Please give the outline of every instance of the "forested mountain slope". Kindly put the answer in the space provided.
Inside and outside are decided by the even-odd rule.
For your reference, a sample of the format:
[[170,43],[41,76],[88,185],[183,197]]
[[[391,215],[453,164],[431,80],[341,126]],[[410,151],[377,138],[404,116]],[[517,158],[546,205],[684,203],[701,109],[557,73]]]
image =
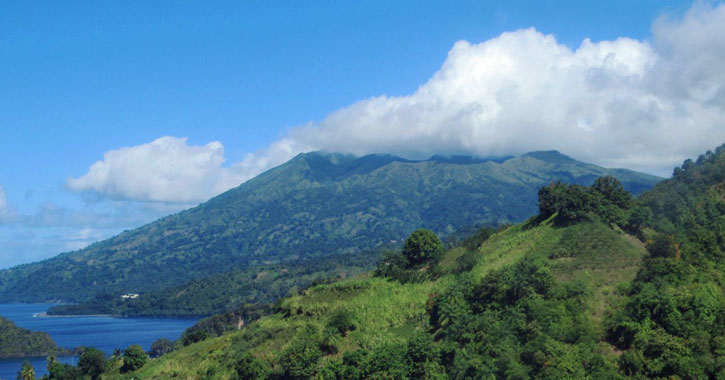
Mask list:
[[47,333],[41,332],[33,332],[19,327],[12,322],[4,318],[0,317],[0,358],[19,357],[42,356],[61,353],[67,353],[67,350],[60,350],[52,339]]
[[[645,246],[633,237],[600,221],[596,215],[589,214],[574,222],[560,224],[555,215],[506,229],[475,247],[460,246],[448,251],[434,262],[401,270],[388,270],[395,259],[381,262],[377,274],[315,287],[282,301],[276,314],[263,318],[240,330],[192,344],[150,362],[132,375],[145,379],[181,378],[186,379],[218,378],[223,379],[356,379],[379,378],[411,379],[480,378],[617,378],[617,358],[614,348],[604,340],[606,312],[622,301],[619,289],[634,279],[646,254]],[[112,369],[107,377],[116,378]]]
[[[551,379],[725,379],[725,145],[675,170],[674,176],[634,201],[610,177],[599,180],[591,187],[555,183],[539,190],[539,216],[488,237],[475,238],[440,255],[408,255],[409,238],[401,254],[385,256],[374,275],[312,287],[279,303],[277,313],[219,337],[199,341],[150,362],[130,375],[145,379],[179,378],[186,379],[358,379],[381,378],[411,379],[480,378]],[[106,378],[117,378],[118,372],[111,367]],[[436,245],[418,242],[418,247]]]
[[371,155],[359,158],[338,154],[312,153],[304,154],[198,206],[75,252],[69,252],[45,261],[0,271],[0,301],[35,301],[52,300],[81,301],[100,293],[120,294],[130,292],[146,292],[182,285],[196,279],[231,270],[243,270],[252,266],[294,263],[297,259],[377,250],[383,246],[399,244],[415,227],[426,227],[443,236],[460,228],[487,223],[519,222],[536,211],[536,190],[542,185],[557,180],[587,184],[598,176],[611,174],[619,178],[627,189],[639,192],[654,185],[660,178],[624,170],[611,170],[579,162],[556,152],[535,152],[518,157],[495,161],[461,157],[445,158],[437,157],[424,161],[411,161],[388,155]]

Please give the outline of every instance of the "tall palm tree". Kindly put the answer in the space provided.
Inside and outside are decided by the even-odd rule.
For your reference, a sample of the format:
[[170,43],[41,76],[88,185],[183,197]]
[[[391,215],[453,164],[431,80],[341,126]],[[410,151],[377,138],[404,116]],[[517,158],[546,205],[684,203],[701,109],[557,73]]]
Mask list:
[[17,379],[20,380],[35,380],[36,376],[34,368],[31,363],[27,362],[29,361],[24,361],[22,365],[21,370],[18,374]]

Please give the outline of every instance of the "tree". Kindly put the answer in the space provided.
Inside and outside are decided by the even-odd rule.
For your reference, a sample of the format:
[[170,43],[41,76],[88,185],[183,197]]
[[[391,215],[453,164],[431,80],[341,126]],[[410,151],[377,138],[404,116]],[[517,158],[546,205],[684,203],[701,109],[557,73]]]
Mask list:
[[441,242],[437,236],[431,231],[427,229],[418,229],[411,234],[406,240],[403,250],[403,254],[407,261],[408,267],[413,267],[429,261],[437,256],[442,251],[443,247]]
[[17,379],[20,380],[35,380],[35,371],[32,365],[32,364],[27,361],[24,361],[22,365],[21,370],[18,374]]
[[151,344],[150,356],[156,358],[154,357],[159,357],[166,354],[171,352],[174,348],[174,344],[169,339],[163,338],[159,338]]
[[81,371],[77,367],[67,364],[59,363],[55,357],[51,355],[47,358],[46,362],[48,374],[47,377],[48,380],[76,380],[84,377]]
[[235,366],[239,379],[252,380],[267,379],[269,371],[265,362],[249,353],[245,352],[237,362]]
[[89,376],[93,380],[100,379],[101,374],[105,371],[106,363],[105,355],[99,350],[94,348],[85,348],[79,359],[78,367],[83,373]]
[[615,205],[623,209],[628,208],[631,202],[631,194],[625,190],[619,180],[612,176],[604,176],[596,179],[592,187],[598,192],[607,200],[611,202]]
[[315,375],[318,360],[323,356],[315,332],[309,329],[293,340],[288,348],[282,352],[279,362],[283,372],[282,374],[284,379],[296,380],[309,379]]
[[124,373],[137,370],[143,366],[146,362],[148,358],[147,355],[141,347],[137,345],[133,345],[124,350],[123,356],[123,365],[121,368],[121,372]]
[[669,235],[662,234],[658,234],[651,243],[647,245],[647,249],[652,257],[671,258],[676,257],[677,251],[673,237]]

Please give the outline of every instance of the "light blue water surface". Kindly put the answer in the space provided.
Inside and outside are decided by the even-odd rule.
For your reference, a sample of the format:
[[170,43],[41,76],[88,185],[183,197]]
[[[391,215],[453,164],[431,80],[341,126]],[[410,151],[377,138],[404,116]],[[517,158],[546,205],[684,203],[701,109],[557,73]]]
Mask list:
[[[35,331],[48,332],[59,347],[73,348],[81,346],[98,348],[107,355],[112,354],[115,348],[123,349],[133,344],[138,344],[148,351],[152,342],[162,337],[172,340],[178,339],[183,331],[194,324],[199,319],[191,318],[118,318],[103,316],[49,317],[37,316],[55,304],[0,304],[0,316],[10,320],[20,327]],[[14,380],[24,360],[31,361],[38,377],[45,375],[45,357],[25,359],[0,359],[0,379],[9,380]],[[78,358],[70,357],[58,358],[61,362],[74,364]]]

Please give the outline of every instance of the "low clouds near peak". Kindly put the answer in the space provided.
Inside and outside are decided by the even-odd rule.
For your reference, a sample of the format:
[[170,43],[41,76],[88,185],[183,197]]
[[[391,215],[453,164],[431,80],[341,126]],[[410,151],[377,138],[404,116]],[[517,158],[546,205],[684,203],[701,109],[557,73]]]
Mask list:
[[462,40],[454,45],[440,70],[411,95],[398,97],[382,96],[364,100],[332,113],[321,122],[292,130],[288,137],[298,145],[357,153],[387,152],[423,158],[435,153],[471,154],[484,156],[517,154],[540,149],[556,149],[580,159],[608,166],[620,166],[668,175],[672,167],[688,156],[700,153],[725,141],[725,38],[725,4],[715,8],[698,4],[679,19],[661,18],[654,23],[652,41],[642,41],[626,38],[597,42],[585,40],[574,50],[558,42],[554,36],[544,34],[532,28],[505,33],[476,45]]
[[438,71],[411,95],[394,97],[384,95],[365,99],[333,112],[322,120],[293,128],[283,137],[269,146],[249,155],[240,162],[224,167],[223,146],[216,141],[203,146],[188,146],[185,139],[165,137],[151,143],[109,152],[82,177],[68,179],[67,186],[75,190],[90,190],[110,197],[161,202],[187,202],[200,201],[240,183],[304,151],[323,150],[358,154],[391,153],[413,158],[428,157],[435,154],[466,154],[483,156],[512,155],[534,150],[555,149],[579,159],[610,167],[623,167],[664,175],[683,160],[725,142],[725,38],[725,5],[714,7],[698,3],[687,12],[675,18],[664,16],[653,23],[651,40],[642,41],[624,37],[609,41],[584,41],[574,50],[559,42],[556,38],[531,28],[504,33],[482,43],[456,42]]

